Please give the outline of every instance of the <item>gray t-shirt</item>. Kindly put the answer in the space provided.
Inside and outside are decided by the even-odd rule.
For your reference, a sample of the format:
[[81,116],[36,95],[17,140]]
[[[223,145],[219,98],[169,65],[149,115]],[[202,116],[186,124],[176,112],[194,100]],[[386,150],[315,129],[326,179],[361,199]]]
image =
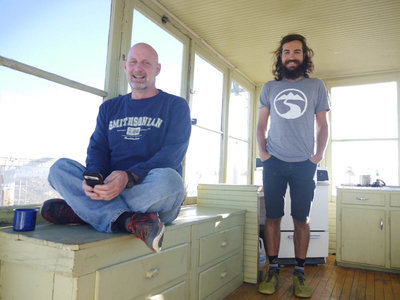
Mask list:
[[314,153],[314,126],[315,114],[324,111],[329,111],[329,106],[327,92],[325,85],[321,80],[314,78],[304,78],[295,82],[291,82],[286,80],[276,81],[270,81],[264,84],[261,90],[259,107],[266,107],[270,113],[268,124],[268,131],[266,147],[267,152],[281,160],[288,162],[298,162],[308,160]]

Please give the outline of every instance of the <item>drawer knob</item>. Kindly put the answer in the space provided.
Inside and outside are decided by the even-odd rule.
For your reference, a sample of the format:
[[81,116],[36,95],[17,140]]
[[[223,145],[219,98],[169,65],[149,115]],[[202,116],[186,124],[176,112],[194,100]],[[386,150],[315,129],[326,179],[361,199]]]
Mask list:
[[365,197],[364,197],[357,197],[356,199],[360,201],[365,201],[369,199]]
[[229,244],[225,241],[224,241],[221,243],[221,247],[225,247]]
[[145,276],[148,280],[149,279],[153,278],[159,274],[159,272],[158,268],[152,268],[154,269],[149,269],[151,270],[147,271]]
[[227,276],[227,272],[222,272],[220,276],[221,278],[225,278]]

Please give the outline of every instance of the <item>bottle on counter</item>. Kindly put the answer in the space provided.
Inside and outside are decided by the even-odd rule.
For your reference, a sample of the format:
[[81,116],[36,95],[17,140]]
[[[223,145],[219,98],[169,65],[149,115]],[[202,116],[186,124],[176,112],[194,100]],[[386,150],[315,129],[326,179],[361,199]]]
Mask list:
[[355,174],[351,166],[348,166],[346,169],[345,176],[346,174],[346,180],[345,185],[349,185],[350,186],[355,185]]
[[266,265],[266,254],[263,240],[260,236],[259,238],[259,276],[258,280],[260,283],[263,279],[264,270]]
[[375,182],[379,180],[380,178],[379,177],[379,173],[377,169],[376,171],[374,181]]

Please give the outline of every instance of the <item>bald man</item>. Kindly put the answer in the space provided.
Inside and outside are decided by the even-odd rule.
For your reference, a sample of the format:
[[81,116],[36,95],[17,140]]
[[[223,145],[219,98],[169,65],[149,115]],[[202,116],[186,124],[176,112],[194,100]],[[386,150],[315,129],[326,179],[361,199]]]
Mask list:
[[[49,183],[64,199],[50,199],[44,202],[41,208],[41,214],[47,220],[55,224],[88,224],[101,232],[124,232],[131,233],[143,240],[150,249],[156,252],[161,251],[165,225],[170,223],[178,216],[185,194],[182,173],[182,162],[188,146],[191,131],[190,112],[186,100],[156,88],[156,78],[161,70],[157,52],[148,44],[138,43],[131,48],[124,65],[127,80],[131,88],[131,93],[104,102],[100,107],[95,130],[90,139],[87,152],[86,167],[73,160],[65,158],[57,160],[50,169]],[[84,173],[88,179],[84,180]],[[100,182],[93,182],[99,178]]]

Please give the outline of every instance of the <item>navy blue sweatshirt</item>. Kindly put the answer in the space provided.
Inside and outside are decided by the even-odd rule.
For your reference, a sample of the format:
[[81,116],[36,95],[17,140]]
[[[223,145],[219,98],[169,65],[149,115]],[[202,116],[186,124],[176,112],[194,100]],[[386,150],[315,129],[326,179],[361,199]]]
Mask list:
[[99,171],[105,178],[114,170],[130,171],[138,176],[140,183],[149,171],[155,168],[172,168],[182,175],[182,162],[188,146],[191,130],[190,110],[187,103],[183,98],[160,91],[154,97],[137,100],[132,100],[130,93],[126,95],[117,97],[104,102],[100,107],[95,130],[91,137],[87,152],[86,165],[88,171]]

